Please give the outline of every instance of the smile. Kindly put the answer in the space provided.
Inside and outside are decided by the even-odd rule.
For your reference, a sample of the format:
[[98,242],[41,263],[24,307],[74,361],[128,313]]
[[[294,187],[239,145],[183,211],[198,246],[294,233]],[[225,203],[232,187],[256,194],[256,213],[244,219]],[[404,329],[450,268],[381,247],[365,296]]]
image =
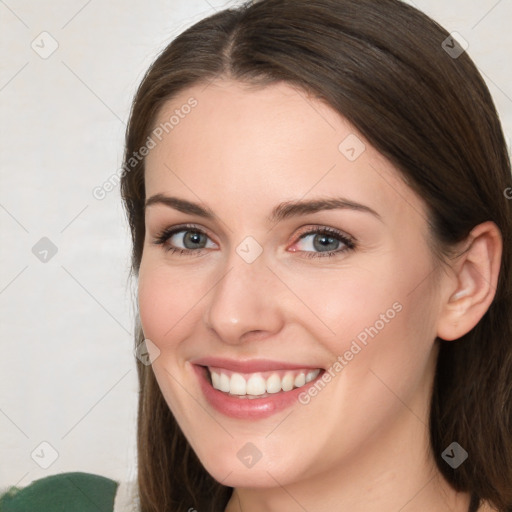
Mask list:
[[317,377],[321,370],[317,369],[278,370],[253,373],[240,373],[217,367],[207,367],[209,373],[210,381],[214,389],[221,391],[230,395],[249,399],[264,398],[276,393],[292,391],[292,389],[299,388],[312,381]]
[[298,396],[312,386],[324,375],[325,369],[317,367],[283,361],[255,360],[245,361],[213,357],[206,357],[191,361],[191,367],[196,375],[199,386],[207,403],[218,412],[229,417],[244,420],[262,420],[288,408],[300,404]]

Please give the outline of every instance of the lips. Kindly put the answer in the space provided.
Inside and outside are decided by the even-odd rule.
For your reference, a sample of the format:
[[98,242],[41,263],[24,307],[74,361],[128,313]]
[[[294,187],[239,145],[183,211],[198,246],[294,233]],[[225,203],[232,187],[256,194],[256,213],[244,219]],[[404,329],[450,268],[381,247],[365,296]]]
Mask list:
[[324,369],[315,366],[259,359],[247,360],[246,361],[208,357],[190,361],[199,379],[200,386],[206,399],[213,408],[225,415],[239,419],[262,419],[297,403],[300,394],[322,377]]

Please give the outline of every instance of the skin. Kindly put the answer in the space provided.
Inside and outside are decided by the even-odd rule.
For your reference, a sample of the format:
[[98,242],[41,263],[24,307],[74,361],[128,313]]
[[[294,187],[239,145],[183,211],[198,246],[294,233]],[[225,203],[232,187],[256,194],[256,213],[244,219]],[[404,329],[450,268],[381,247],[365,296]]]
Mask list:
[[[469,494],[455,492],[438,472],[428,446],[428,404],[438,348],[436,336],[455,340],[473,327],[484,314],[493,298],[501,253],[499,230],[491,222],[477,226],[461,249],[469,249],[448,265],[441,265],[433,253],[424,203],[400,178],[399,173],[346,120],[328,106],[285,83],[255,89],[223,78],[211,84],[191,87],[167,103],[158,116],[155,127],[193,96],[199,104],[146,156],[146,198],[161,193],[197,203],[215,212],[211,220],[157,203],[146,208],[146,236],[139,276],[139,311],[144,334],[154,345],[153,371],[169,407],[203,465],[216,480],[236,489],[225,511],[333,511],[468,511]],[[397,301],[402,308],[306,406],[298,403],[264,420],[231,419],[214,410],[204,398],[190,360],[209,355],[238,359],[264,358],[329,368],[365,328],[373,325]],[[324,210],[269,223],[267,217],[280,202],[340,197],[371,207],[378,215],[350,209]],[[207,233],[208,246],[193,254],[173,254],[154,241],[163,229],[185,223],[193,224]],[[356,238],[356,248],[326,258],[314,245],[315,233],[300,241],[302,233],[327,226]],[[349,134],[356,134],[367,149],[353,162],[337,148]],[[241,258],[235,248],[249,235],[264,249],[252,264]],[[247,469],[236,454],[249,441],[263,454],[255,465]],[[166,244],[183,247],[183,231]]]

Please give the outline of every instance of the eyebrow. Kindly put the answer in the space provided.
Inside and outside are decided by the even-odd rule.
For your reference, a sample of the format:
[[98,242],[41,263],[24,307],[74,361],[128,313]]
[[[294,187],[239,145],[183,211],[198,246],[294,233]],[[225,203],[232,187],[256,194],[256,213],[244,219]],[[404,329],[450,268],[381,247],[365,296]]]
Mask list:
[[[318,198],[320,199],[308,200],[290,201],[282,203],[275,207],[270,215],[267,219],[269,223],[277,223],[294,216],[298,216],[310,214],[325,210],[342,209],[346,209],[369,213],[382,221],[382,217],[373,209],[365,205],[343,198]],[[155,194],[146,200],[145,208],[155,204],[162,204],[186,214],[196,215],[203,218],[212,220],[216,217],[214,213],[211,209],[190,201],[160,194]]]

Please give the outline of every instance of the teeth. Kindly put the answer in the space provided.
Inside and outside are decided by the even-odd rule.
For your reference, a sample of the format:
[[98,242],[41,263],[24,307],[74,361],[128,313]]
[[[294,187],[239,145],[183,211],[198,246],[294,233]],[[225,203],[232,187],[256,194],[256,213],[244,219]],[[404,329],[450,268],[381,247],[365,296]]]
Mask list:
[[283,391],[290,391],[294,386],[294,379],[292,374],[288,373],[283,377],[280,388],[281,387]]
[[216,372],[210,372],[210,375],[212,380],[212,384],[215,389],[220,390],[220,375]]
[[314,380],[320,374],[320,369],[310,370],[305,369],[301,370],[256,373],[245,376],[239,373],[231,372],[218,368],[209,368],[212,384],[215,389],[234,395],[245,396],[250,399],[270,394],[274,394],[283,391],[288,391],[302,386]]
[[305,380],[306,380],[306,383],[312,381],[318,374],[317,370],[314,370],[307,373]]
[[246,395],[246,389],[247,385],[245,379],[239,374],[233,373],[230,380],[230,393],[238,395]]
[[225,392],[229,392],[230,390],[230,381],[229,377],[225,374],[221,373],[219,379],[219,387],[218,389]]
[[304,373],[302,373],[295,377],[294,384],[295,387],[299,387],[303,386],[306,382],[306,377]]
[[256,375],[252,375],[247,382],[246,393],[252,395],[263,395],[266,391],[266,384],[265,380],[261,377]]
[[273,374],[267,379],[266,383],[266,387],[267,393],[276,393],[281,391],[281,380],[277,374]]

